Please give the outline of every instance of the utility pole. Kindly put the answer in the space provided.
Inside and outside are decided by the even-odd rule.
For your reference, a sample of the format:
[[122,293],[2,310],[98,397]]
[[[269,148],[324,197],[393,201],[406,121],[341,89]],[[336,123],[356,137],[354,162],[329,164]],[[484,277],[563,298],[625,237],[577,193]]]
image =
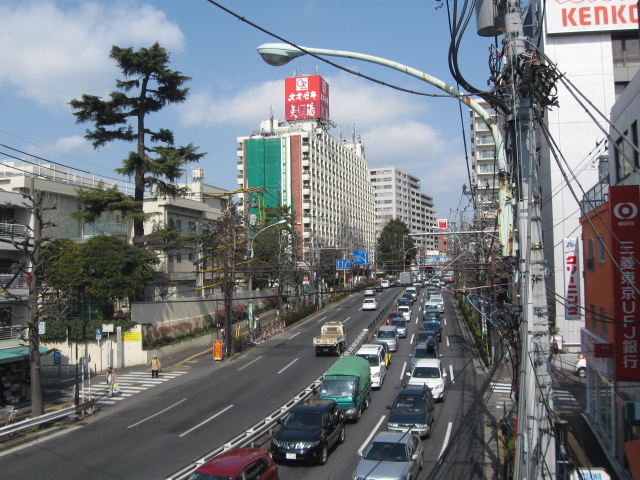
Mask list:
[[553,397],[552,392],[550,343],[541,224],[536,152],[535,127],[532,118],[532,85],[535,75],[531,52],[527,52],[523,28],[520,0],[506,0],[504,7],[505,38],[507,45],[509,61],[502,70],[514,94],[510,99],[510,115],[507,126],[513,134],[513,178],[519,178],[517,201],[518,266],[519,300],[518,304],[520,319],[520,337],[522,341],[519,370],[518,417],[514,479],[553,479],[556,475],[556,460],[553,418]]

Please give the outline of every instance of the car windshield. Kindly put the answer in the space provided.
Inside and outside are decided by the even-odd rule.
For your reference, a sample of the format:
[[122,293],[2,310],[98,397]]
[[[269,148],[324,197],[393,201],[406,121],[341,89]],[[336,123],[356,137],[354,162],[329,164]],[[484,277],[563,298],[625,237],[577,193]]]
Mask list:
[[436,351],[435,349],[420,348],[416,348],[418,349],[415,349],[413,357],[416,359],[427,358],[437,358]]
[[418,343],[420,343],[426,341],[430,336],[434,336],[434,332],[432,331],[421,331],[418,333],[417,342]]
[[389,330],[379,330],[378,333],[378,338],[393,338],[395,337],[395,333],[393,331]]
[[440,378],[440,371],[438,367],[416,367],[412,373],[412,377],[417,378]]
[[354,382],[350,381],[342,380],[325,380],[322,385],[320,391],[320,395],[333,398],[347,398],[352,396],[354,391]]
[[368,299],[363,302],[365,303],[375,303],[375,300],[373,299]]
[[388,318],[392,319],[397,318],[402,318],[402,313],[400,312],[393,312],[388,315]]
[[397,397],[397,398],[392,408],[394,410],[408,412],[421,412],[426,411],[426,401],[424,397],[413,395],[401,395]]
[[406,320],[405,320],[396,319],[392,321],[392,325],[395,326],[403,328],[406,328]]
[[188,480],[233,480],[233,477],[226,475],[221,475],[202,473],[195,473],[190,476]]
[[322,428],[323,418],[321,413],[299,412],[293,412],[284,420],[283,425],[288,428],[298,430],[312,430]]
[[426,321],[428,322],[424,322],[422,328],[424,330],[438,330],[439,328],[439,324],[438,322],[430,321]]
[[379,366],[380,364],[378,355],[372,354],[357,354],[357,356],[364,358],[368,361],[371,366]]
[[400,462],[404,462],[408,461],[408,457],[406,447],[404,444],[393,443],[389,442],[377,442],[373,441],[364,453],[363,458],[367,460],[377,461]]

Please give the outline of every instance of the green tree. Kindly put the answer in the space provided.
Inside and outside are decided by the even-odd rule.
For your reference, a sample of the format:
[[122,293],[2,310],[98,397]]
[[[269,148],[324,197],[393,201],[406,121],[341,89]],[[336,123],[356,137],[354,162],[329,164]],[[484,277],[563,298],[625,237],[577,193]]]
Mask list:
[[50,285],[59,290],[69,290],[81,297],[91,296],[93,298],[105,300],[114,300],[126,298],[130,301],[141,296],[145,287],[153,281],[155,268],[159,261],[153,252],[131,245],[115,236],[101,235],[92,238],[85,243],[77,246],[69,240],[60,240],[56,242],[56,248],[48,249],[51,256],[45,264],[45,274]]
[[117,91],[111,92],[109,101],[93,95],[83,94],[81,100],[74,99],[69,102],[78,123],[92,123],[96,129],[87,131],[85,136],[96,149],[116,140],[135,143],[136,147],[123,162],[123,166],[114,171],[133,179],[135,185],[133,202],[120,196],[113,198],[114,192],[110,190],[103,191],[103,200],[93,197],[100,197],[99,193],[94,193],[92,198],[85,196],[83,200],[89,200],[87,212],[88,217],[99,215],[110,204],[117,204],[134,224],[134,239],[140,240],[144,235],[144,222],[148,217],[143,210],[144,190],[151,187],[156,194],[174,196],[181,192],[174,183],[183,173],[185,163],[199,161],[205,154],[198,151],[191,143],[185,146],[175,146],[173,131],[162,128],[153,131],[146,126],[147,115],[160,111],[167,105],[185,102],[189,90],[183,86],[190,78],[168,68],[170,54],[156,42],[152,47],[135,51],[131,48],[112,47],[110,55],[122,72],[126,80],[116,80]]
[[417,254],[413,240],[409,235],[410,232],[408,227],[401,219],[393,219],[384,227],[377,241],[378,256],[378,260],[388,272],[395,272],[410,264]]

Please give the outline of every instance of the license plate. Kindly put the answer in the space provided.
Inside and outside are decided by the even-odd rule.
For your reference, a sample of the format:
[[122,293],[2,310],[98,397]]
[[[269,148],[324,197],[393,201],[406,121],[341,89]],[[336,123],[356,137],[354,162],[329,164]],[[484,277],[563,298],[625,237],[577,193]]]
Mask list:
[[286,459],[291,460],[295,460],[296,458],[296,454],[294,453],[286,453]]

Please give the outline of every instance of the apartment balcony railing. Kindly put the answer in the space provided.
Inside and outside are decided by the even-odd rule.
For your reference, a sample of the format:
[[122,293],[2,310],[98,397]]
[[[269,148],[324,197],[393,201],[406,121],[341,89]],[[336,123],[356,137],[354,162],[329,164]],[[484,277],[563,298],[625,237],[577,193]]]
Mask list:
[[586,214],[596,209],[601,205],[609,201],[609,184],[599,183],[586,192],[581,203],[583,214]]
[[23,327],[18,328],[10,326],[0,326],[0,341],[8,341],[13,340],[15,341],[20,340]]
[[24,237],[26,233],[27,228],[23,225],[11,223],[0,223],[0,236],[7,237],[13,236],[14,237]]

